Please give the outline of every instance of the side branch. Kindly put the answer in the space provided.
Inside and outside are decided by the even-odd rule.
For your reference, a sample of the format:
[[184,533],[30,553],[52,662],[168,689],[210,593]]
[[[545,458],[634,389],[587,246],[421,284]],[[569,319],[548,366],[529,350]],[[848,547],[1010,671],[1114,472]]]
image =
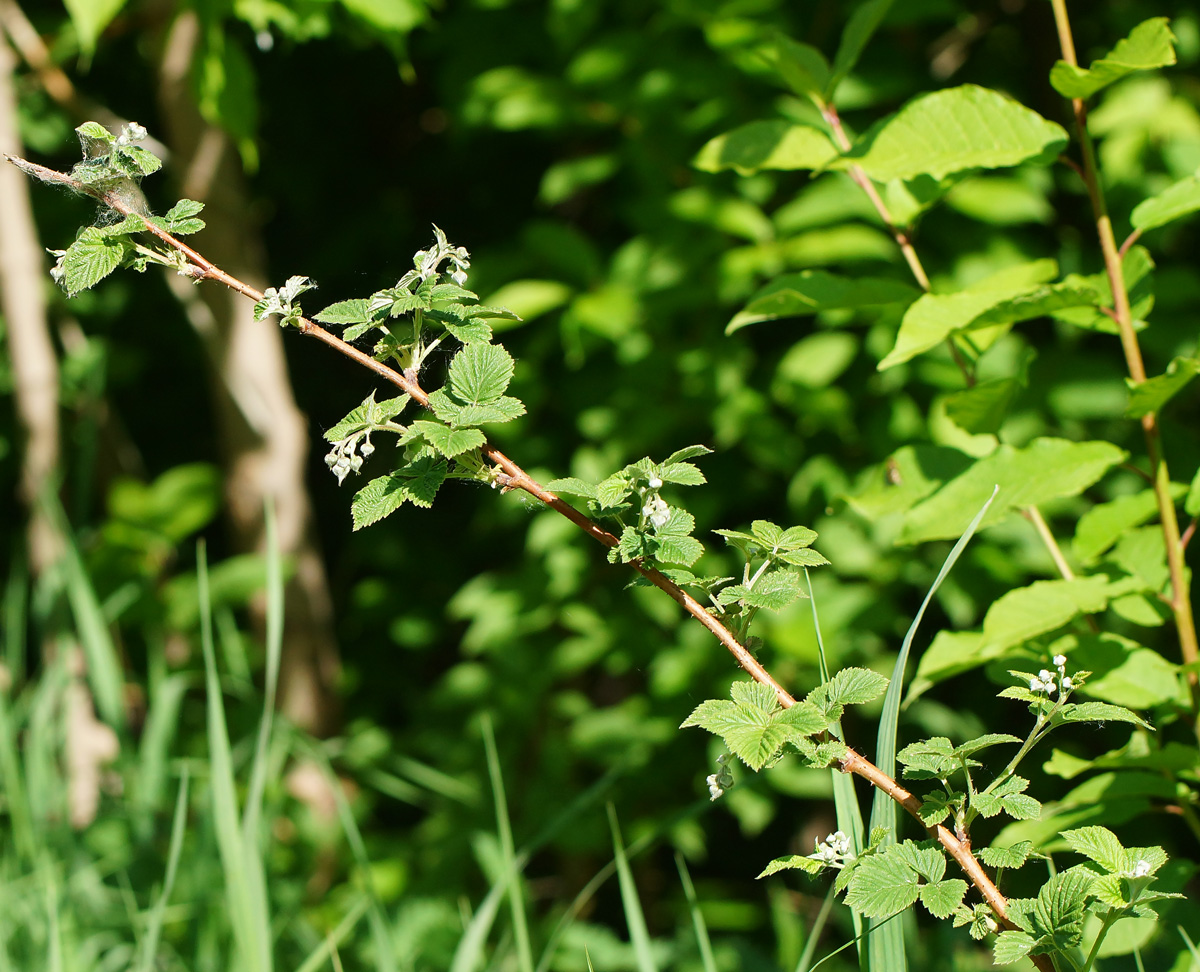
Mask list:
[[[732,653],[741,667],[757,681],[770,687],[783,707],[791,707],[796,701],[718,619],[689,594],[654,567],[637,560],[630,565],[701,623]],[[507,489],[520,489],[556,511],[609,549],[618,545],[619,539],[533,479],[518,464],[487,442],[481,452],[500,470],[500,483]],[[307,318],[299,318],[298,331],[320,341],[402,390],[423,407],[428,407],[430,398],[415,379],[369,356]],[[1007,901],[970,851],[970,846],[941,825],[930,827],[921,826],[954,857],[1006,928],[1016,928],[1007,916]],[[265,295],[224,271],[171,234],[148,222],[145,229],[190,261],[179,272],[198,281],[216,281],[258,303]],[[859,775],[889,795],[920,822],[921,801],[859,753],[850,749],[841,762],[842,771]],[[33,177],[46,182],[63,185],[94,198],[123,215],[135,214],[122,199],[48,168],[6,155],[8,160]],[[1031,960],[1044,972],[1053,972],[1046,956],[1036,956]]]

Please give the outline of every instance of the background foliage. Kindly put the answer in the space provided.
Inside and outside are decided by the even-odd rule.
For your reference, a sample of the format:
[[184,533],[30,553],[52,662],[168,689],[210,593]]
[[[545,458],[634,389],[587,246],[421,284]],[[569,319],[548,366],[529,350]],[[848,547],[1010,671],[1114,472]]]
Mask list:
[[[702,441],[717,451],[700,462],[711,485],[688,493],[712,573],[735,573],[734,553],[707,531],[763,518],[812,526],[831,565],[813,576],[830,661],[890,671],[899,643],[949,543],[899,544],[900,511],[919,491],[995,441],[952,422],[961,375],[948,354],[936,352],[881,372],[899,321],[868,308],[724,329],[761,286],[784,271],[829,267],[910,283],[900,252],[848,176],[773,170],[742,172],[691,163],[710,139],[749,121],[812,118],[812,110],[775,81],[762,52],[775,29],[833,54],[847,11],[838,2],[484,2],[428,8],[418,0],[203,3],[87,4],[25,10],[86,97],[155,131],[167,129],[155,71],[173,17],[193,10],[201,29],[189,80],[202,115],[231,134],[250,182],[247,232],[262,233],[271,283],[308,273],[326,304],[394,283],[436,223],[472,252],[472,289],[523,314],[504,334],[528,416],[494,430],[495,442],[543,480],[571,475],[595,481],[634,459]],[[366,532],[350,533],[349,495],[325,470],[320,434],[365,396],[364,373],[297,338],[285,346],[312,447],[306,473],[333,598],[341,660],[335,733],[319,750],[345,782],[345,806],[322,805],[321,775],[284,774],[316,745],[289,731],[271,753],[264,812],[274,837],[264,858],[281,967],[296,967],[373,885],[379,904],[339,946],[345,968],[386,967],[371,920],[383,925],[400,968],[449,968],[467,914],[483,900],[510,854],[495,817],[481,714],[488,713],[518,850],[585,794],[590,800],[532,854],[524,882],[538,948],[614,852],[604,800],[612,800],[627,844],[655,843],[631,863],[660,965],[689,969],[702,963],[672,851],[688,861],[720,968],[795,968],[825,889],[802,880],[751,881],[765,863],[833,830],[828,775],[778,764],[709,806],[704,784],[718,750],[675,728],[700,699],[723,694],[736,671],[726,653],[655,591],[636,587],[566,522],[519,499],[450,484],[435,510],[406,509]],[[9,874],[67,901],[73,968],[119,967],[119,928],[159,881],[180,767],[208,774],[195,537],[206,538],[234,764],[249,778],[265,658],[245,609],[264,579],[263,558],[234,552],[221,528],[221,448],[210,413],[204,345],[154,271],[116,278],[73,301],[51,297],[62,362],[63,497],[84,570],[29,583],[19,516],[0,523],[11,567],[5,624],[13,713],[32,745],[40,704],[52,722],[54,669],[36,669],[41,644],[72,629],[66,599],[85,571],[145,711],[179,714],[126,736],[114,771],[136,788],[139,812],[109,788],[89,829],[48,826],[41,874],[8,859]],[[858,131],[921,91],[969,82],[997,88],[1067,126],[1067,106],[1047,82],[1058,49],[1049,7],[1037,1],[897,3],[838,97],[845,122]],[[1171,15],[1181,65],[1167,75],[1137,75],[1106,91],[1092,117],[1120,240],[1133,205],[1200,166],[1200,24],[1188,4],[1112,3],[1076,12],[1081,60],[1099,55],[1146,17]],[[918,222],[914,241],[935,283],[964,285],[1021,262],[1054,257],[1064,274],[1100,269],[1085,193],[1075,173],[1060,164],[963,179]],[[990,352],[981,378],[1019,376],[996,429],[1015,447],[1041,436],[1107,440],[1140,455],[1114,339],[1043,318],[1018,327]],[[1031,524],[1014,516],[981,535],[940,590],[925,632],[975,628],[1001,593],[1057,573]],[[1153,822],[1186,880],[1196,841],[1144,773],[1077,790],[1072,755],[1088,760],[1128,742],[1128,727],[1110,726],[1061,743],[1056,797],[1103,809],[1098,823]],[[1155,230],[1154,325],[1140,335],[1152,374],[1195,347],[1195,222]],[[992,698],[1008,662],[931,686],[904,711],[911,732],[964,739],[1017,717],[1012,704]],[[559,969],[611,969],[639,967],[615,880],[589,895],[550,963]],[[204,914],[219,879],[184,867],[163,934],[182,968],[222,968],[223,917]],[[26,151],[60,169],[75,161],[74,118],[24,66],[15,73]],[[763,657],[781,683],[806,690],[819,680],[811,608],[804,602],[765,623]],[[1185,482],[1200,463],[1195,389],[1186,389],[1162,419],[1170,463]],[[1153,598],[1140,598],[1104,621],[1176,663],[1179,656]],[[987,955],[949,928],[917,929],[929,969],[987,967]],[[82,218],[80,200],[40,191],[34,199],[43,245],[64,247]],[[1147,692],[1143,673],[1112,673],[1130,706],[1153,707],[1174,691]],[[18,964],[54,939],[9,923],[3,933]],[[6,490],[15,492],[18,437],[10,411],[0,416]],[[1075,497],[1043,508],[1065,545],[1085,504]],[[221,831],[199,812],[186,840],[199,861]],[[518,947],[503,915],[489,955],[502,968]],[[54,821],[53,743],[45,741],[41,805]],[[1135,491],[1136,476],[1116,473],[1092,491],[1100,501]],[[1182,903],[1165,924],[1200,928],[1194,905]],[[1158,570],[1131,540],[1117,563]],[[147,187],[155,211],[174,200],[166,184]],[[838,909],[832,944],[853,934]],[[870,739],[870,725],[850,719],[847,735]],[[1165,969],[1179,950],[1173,940],[1153,964]]]

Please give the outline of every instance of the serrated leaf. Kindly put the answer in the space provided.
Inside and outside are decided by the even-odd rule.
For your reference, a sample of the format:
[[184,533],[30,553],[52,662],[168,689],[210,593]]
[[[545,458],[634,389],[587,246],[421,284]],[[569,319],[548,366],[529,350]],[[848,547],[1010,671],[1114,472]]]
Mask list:
[[911,906],[918,898],[920,887],[918,875],[893,853],[885,852],[860,859],[849,884],[844,901],[847,905],[868,917],[880,919],[889,917]]
[[150,175],[162,168],[162,160],[152,153],[139,146],[130,146],[128,147],[117,147],[117,155],[122,156],[130,160],[141,175]]
[[830,561],[814,549],[810,548],[802,548],[797,550],[779,554],[778,560],[793,566],[814,567],[829,565]]
[[827,684],[829,700],[836,704],[846,705],[863,704],[871,701],[883,694],[889,682],[887,677],[868,669],[852,667],[843,669],[834,675]]
[[1127,455],[1123,450],[1105,441],[1075,443],[1064,439],[1039,438],[1020,450],[1003,444],[990,455],[973,463],[968,469],[907,512],[898,541],[902,543],[915,543],[935,539],[954,539],[959,537],[998,484],[1000,490],[980,525],[986,527],[1003,519],[1013,510],[1080,493],[1101,478],[1107,470],[1124,461]]
[[379,521],[397,509],[411,498],[408,487],[409,480],[395,472],[386,476],[372,480],[356,494],[352,503],[353,529],[358,530]]
[[692,166],[708,173],[731,168],[744,176],[763,170],[790,170],[819,169],[838,153],[826,133],[812,126],[777,119],[751,122],[711,139],[693,159]]
[[900,303],[910,303],[919,295],[919,291],[905,283],[884,278],[856,278],[841,276],[818,270],[810,270],[779,277],[760,290],[741,311],[732,318],[726,327],[726,335],[750,324],[790,317],[810,316],[823,311],[838,309],[854,309]]
[[697,444],[682,448],[673,453],[664,460],[664,465],[675,463],[707,455],[712,454],[713,450],[705,446]]
[[763,520],[754,520],[751,525],[751,533],[765,549],[770,550],[779,544],[783,535],[783,529],[771,521]]
[[1061,836],[1072,849],[1100,865],[1109,873],[1119,873],[1126,867],[1126,850],[1112,831],[1102,826],[1090,826],[1061,832]]
[[698,467],[688,462],[669,462],[659,467],[658,476],[666,483],[672,483],[678,485],[703,485],[708,481]]
[[827,866],[822,862],[810,857],[798,855],[790,855],[785,857],[778,858],[770,862],[756,878],[760,879],[769,876],[784,870],[795,869],[802,870],[809,874],[818,874]]
[[974,168],[994,169],[1029,162],[1046,165],[1054,161],[1068,142],[1064,128],[997,92],[970,84],[922,95],[863,134],[846,154],[829,165],[833,168],[861,167],[872,179],[882,182],[928,175],[938,180],[952,173]]
[[94,121],[87,121],[75,128],[75,132],[83,139],[88,139],[98,141],[107,145],[114,145],[117,137],[105,127]]
[[482,319],[472,318],[461,322],[444,322],[443,327],[453,336],[465,345],[480,344],[488,344],[493,336],[493,329]]
[[121,237],[110,237],[95,226],[84,229],[62,258],[60,265],[63,272],[62,281],[68,296],[73,297],[81,291],[91,288],[115,270],[121,263],[127,253],[128,245]]
[[411,430],[418,433],[443,456],[451,458],[483,445],[486,441],[484,434],[477,429],[471,428],[452,429],[438,422],[423,420],[417,420],[410,425]]
[[597,499],[597,489],[595,485],[573,477],[554,479],[545,485],[547,489],[556,493],[566,493],[592,499]]
[[1135,207],[1131,215],[1131,223],[1134,228],[1144,232],[1162,226],[1200,210],[1200,176],[1193,175],[1174,184],[1156,195],[1145,200]]
[[939,790],[925,795],[922,799],[919,814],[922,824],[928,828],[932,827],[946,819],[957,804],[949,796],[945,791]]
[[1176,64],[1176,57],[1173,45],[1174,37],[1170,30],[1168,18],[1160,17],[1147,20],[1135,27],[1128,37],[1122,40],[1103,58],[1096,60],[1085,70],[1061,60],[1054,65],[1050,73],[1051,84],[1064,98],[1085,99],[1107,86],[1131,73]]
[[1032,850],[1032,842],[1026,840],[1018,842],[1008,847],[999,848],[992,846],[980,849],[978,853],[981,859],[992,868],[999,868],[1014,869],[1022,866],[1028,858]]
[[464,402],[475,403],[490,403],[503,395],[513,375],[515,361],[502,346],[491,344],[468,344],[453,358],[449,370],[449,385],[455,397]]
[[993,946],[993,961],[998,965],[1007,965],[1021,960],[1028,956],[1036,943],[1035,939],[1026,932],[1007,930],[998,935]]
[[356,298],[333,303],[314,315],[313,320],[323,323],[341,325],[372,323],[369,300],[365,298]]
[[1052,876],[1041,889],[1036,899],[1033,914],[1035,930],[1041,933],[1039,944],[1045,950],[1065,951],[1078,945],[1082,936],[1082,929],[1087,895],[1096,874],[1082,867],[1076,867]]
[[777,714],[781,709],[774,689],[756,680],[741,680],[731,683],[730,693],[734,702],[759,709],[769,715]]
[[524,415],[526,411],[524,404],[518,399],[507,396],[502,397],[486,404],[471,404],[462,406],[454,423],[458,426],[476,426],[489,423],[503,423],[511,421]]
[[746,606],[776,611],[788,606],[803,596],[798,575],[789,570],[776,570],[762,575],[751,589],[744,591],[742,598]]
[[725,700],[708,700],[696,708],[680,727],[699,726],[721,737],[730,750],[754,770],[761,769],[789,739],[789,731],[786,727],[774,725],[768,713],[758,707]]
[[666,521],[660,526],[655,529],[656,536],[661,537],[669,536],[686,537],[690,535],[695,527],[694,517],[688,512],[677,507],[670,507]]
[[805,701],[799,701],[775,716],[775,720],[778,724],[786,726],[800,734],[806,736],[822,731],[828,727],[829,723],[822,712],[815,706]]
[[1165,373],[1139,382],[1126,378],[1126,384],[1129,390],[1129,402],[1124,415],[1129,418],[1140,418],[1146,415],[1159,412],[1165,404],[1188,384],[1200,369],[1200,359],[1191,357],[1177,356],[1170,362]]
[[675,535],[658,535],[653,537],[651,545],[654,558],[661,563],[681,564],[685,566],[690,566],[700,559],[704,551],[703,545],[697,540],[689,536]]
[[962,744],[954,749],[954,755],[960,757],[966,757],[996,745],[1018,743],[1022,741],[1019,737],[1004,733],[989,733]]
[[921,902],[929,912],[938,918],[948,918],[961,904],[968,888],[967,883],[960,879],[949,879],[921,887],[919,894]]
[[406,394],[380,402],[373,400],[376,393],[372,392],[365,400],[325,433],[323,438],[332,443],[341,441],[352,433],[365,427],[372,427],[388,421],[401,413],[411,398]]
[[1152,731],[1153,727],[1135,713],[1125,707],[1099,702],[1088,702],[1084,703],[1070,703],[1062,707],[1054,719],[1065,723],[1088,722],[1117,722],[1130,723]]

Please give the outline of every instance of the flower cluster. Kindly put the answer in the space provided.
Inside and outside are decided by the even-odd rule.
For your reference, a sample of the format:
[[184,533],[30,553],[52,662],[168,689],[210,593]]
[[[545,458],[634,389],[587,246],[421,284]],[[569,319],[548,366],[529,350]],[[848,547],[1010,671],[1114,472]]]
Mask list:
[[809,856],[830,866],[840,869],[855,856],[850,852],[850,839],[843,831],[839,830],[830,834],[821,842],[815,842],[814,853]]
[[467,278],[467,270],[470,266],[470,255],[466,248],[450,244],[444,232],[435,225],[435,244],[427,250],[419,250],[413,257],[414,269],[405,274],[399,282],[399,286],[406,286],[417,279],[423,281],[438,273],[443,262],[449,260],[453,268],[449,275],[450,279],[459,287],[465,286]]
[[663,485],[663,480],[655,476],[648,479],[648,488],[642,489],[643,495],[649,490],[649,495],[646,502],[641,511],[643,518],[656,529],[660,528],[668,522],[670,515],[670,508],[657,492]]
[[326,465],[334,472],[340,486],[350,472],[359,472],[365,459],[374,453],[375,448],[370,441],[370,431],[356,433],[334,444],[332,448],[325,458]]
[[715,801],[724,795],[725,791],[732,787],[734,783],[731,771],[727,763],[729,758],[727,754],[723,754],[716,759],[719,767],[718,772],[707,776],[706,781],[710,795],[710,801]]
[[1030,679],[1029,686],[1032,692],[1043,692],[1048,696],[1052,696],[1058,693],[1060,686],[1065,698],[1076,686],[1070,677],[1065,674],[1066,655],[1058,654],[1053,657],[1053,663],[1058,671],[1042,669],[1037,676]]
[[131,146],[146,139],[148,134],[146,128],[135,122],[131,122],[122,127],[121,134],[117,137],[116,144],[119,147],[124,147]]

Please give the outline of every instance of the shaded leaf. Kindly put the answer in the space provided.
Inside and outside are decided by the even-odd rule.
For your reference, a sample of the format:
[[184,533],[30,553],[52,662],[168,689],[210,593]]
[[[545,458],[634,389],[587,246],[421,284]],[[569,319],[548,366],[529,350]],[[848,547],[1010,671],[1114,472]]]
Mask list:
[[1189,357],[1177,356],[1170,363],[1164,374],[1149,378],[1139,383],[1127,378],[1126,383],[1129,390],[1129,403],[1124,414],[1130,418],[1140,418],[1146,415],[1159,412],[1165,404],[1188,384],[1200,369],[1200,359]]

